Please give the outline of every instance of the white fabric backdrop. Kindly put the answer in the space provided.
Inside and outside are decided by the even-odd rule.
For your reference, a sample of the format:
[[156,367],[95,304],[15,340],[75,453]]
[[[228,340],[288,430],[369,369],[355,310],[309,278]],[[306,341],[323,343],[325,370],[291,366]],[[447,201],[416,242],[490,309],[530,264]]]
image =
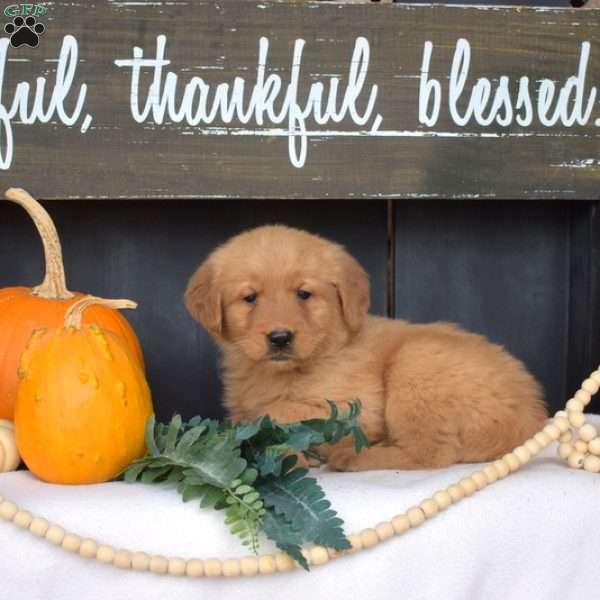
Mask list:
[[[119,570],[69,554],[0,519],[0,597],[4,600],[154,600],[171,598],[182,600],[203,598],[313,600],[320,598],[430,600],[564,600],[600,597],[600,476],[569,468],[555,456],[555,444],[522,470],[451,507],[417,529],[390,540],[370,550],[334,561],[311,571],[232,579],[188,579]],[[93,486],[56,486],[40,483],[26,471],[0,475],[0,494],[39,516],[43,516],[76,533],[117,547],[183,557],[239,557],[246,553],[222,523],[222,514],[199,509],[196,503],[183,504],[175,491],[139,484],[111,483]],[[388,519],[473,471],[473,465],[460,465],[444,470],[401,472],[331,473],[322,469],[318,476],[329,498],[344,520],[348,534]],[[593,422],[600,426],[600,417],[594,416]],[[271,547],[265,542],[263,551]]]

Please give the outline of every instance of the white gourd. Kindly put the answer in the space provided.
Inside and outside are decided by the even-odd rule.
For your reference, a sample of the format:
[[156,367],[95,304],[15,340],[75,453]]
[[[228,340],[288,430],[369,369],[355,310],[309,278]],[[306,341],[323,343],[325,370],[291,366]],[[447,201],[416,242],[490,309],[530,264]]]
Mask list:
[[15,471],[20,463],[20,456],[17,447],[13,423],[6,420],[0,420],[0,473],[4,472]]

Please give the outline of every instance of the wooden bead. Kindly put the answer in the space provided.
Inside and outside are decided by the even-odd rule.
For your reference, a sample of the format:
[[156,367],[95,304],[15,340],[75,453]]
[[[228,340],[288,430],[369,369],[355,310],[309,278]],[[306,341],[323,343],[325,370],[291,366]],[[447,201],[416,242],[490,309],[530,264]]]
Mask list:
[[477,471],[471,475],[471,477],[475,483],[479,491],[488,485],[488,481],[487,478],[483,472],[484,471]]
[[410,528],[410,522],[406,514],[394,516],[391,522],[396,535],[400,535],[409,530]]
[[432,498],[428,498],[420,503],[419,507],[423,512],[428,519],[438,514],[439,509],[437,504]]
[[323,565],[329,562],[329,556],[326,548],[322,546],[316,546],[310,549],[310,564],[318,566]]
[[98,546],[96,541],[90,538],[82,540],[79,550],[79,555],[86,558],[96,558]]
[[45,539],[51,543],[55,545],[61,545],[63,540],[65,536],[65,530],[59,526],[55,525],[50,525],[45,535]]
[[578,400],[583,403],[584,407],[585,406],[591,401],[591,395],[589,392],[580,389],[575,393],[574,398]]
[[0,505],[0,518],[11,522],[15,515],[18,511],[18,508],[16,504],[10,501],[4,500]]
[[18,510],[15,514],[12,520],[14,524],[18,527],[22,529],[28,529],[33,519],[32,515],[28,511]]
[[585,454],[588,452],[588,444],[580,439],[575,441],[574,446],[575,450],[580,453]]
[[[286,553],[282,552],[278,552],[274,557],[277,571],[282,572],[287,572],[295,569],[296,565],[295,561]],[[257,560],[257,570],[258,568],[258,558]]]
[[[528,440],[524,443],[524,446],[528,449],[532,456],[533,457],[537,455],[542,449],[541,445],[534,439],[533,438]],[[570,434],[570,430],[569,432],[565,432]]]
[[440,490],[433,495],[433,499],[437,505],[439,510],[443,510],[452,504],[452,498],[449,493],[445,490]]
[[62,548],[67,551],[75,553],[79,552],[81,544],[81,537],[73,533],[67,533],[64,538],[62,542]]
[[570,430],[561,434],[558,441],[562,443],[567,443],[572,441],[573,439],[573,435],[571,431],[572,430]]
[[575,451],[574,447],[569,443],[565,442],[560,444],[557,451],[559,457],[565,460],[569,457],[571,453]]
[[499,479],[503,479],[504,478],[510,473],[510,469],[506,463],[503,460],[499,459],[495,461],[494,461],[493,465],[495,468],[498,474]]
[[581,440],[585,442],[589,442],[598,436],[598,433],[596,429],[593,425],[586,423],[579,430],[579,436]]
[[555,417],[553,420],[554,424],[558,427],[561,433],[564,433],[570,429],[570,427],[569,422],[567,418],[562,416],[558,416],[560,417]]
[[568,464],[573,468],[581,468],[583,465],[584,455],[574,450],[568,457]]
[[168,571],[168,561],[166,557],[161,555],[153,555],[150,557],[149,570],[156,574],[166,574]]
[[227,559],[222,562],[222,572],[223,576],[228,577],[236,577],[240,575],[241,571],[239,560],[235,559]]
[[600,371],[596,370],[590,374],[589,378],[592,379],[600,384]]
[[499,476],[496,467],[492,464],[488,464],[483,468],[483,472],[489,484],[493,483],[498,480]]
[[[569,411],[582,412],[584,409],[584,405],[581,401],[574,398],[572,398],[566,403],[566,407],[567,411]],[[556,423],[556,418],[555,421]]]
[[168,560],[168,574],[175,576],[181,576],[185,575],[186,569],[186,561],[179,557],[173,557]]
[[328,547],[327,550],[328,554],[331,559],[337,558],[340,556],[342,551],[339,551],[335,549],[331,548]]
[[273,556],[269,555],[263,555],[258,558],[259,566],[259,572],[264,575],[274,573],[277,569],[277,565]]
[[96,555],[97,560],[105,564],[112,563],[114,559],[115,554],[115,550],[112,546],[106,545],[98,545]]
[[352,547],[348,552],[349,553],[353,553],[358,551],[362,549],[362,539],[360,535],[358,534],[351,534],[347,536],[347,538],[350,543]]
[[459,481],[458,485],[462,488],[466,497],[470,496],[477,491],[477,486],[474,480],[470,477],[465,477]]
[[421,508],[415,507],[411,507],[406,513],[411,526],[412,527],[416,527],[422,524],[426,519],[425,515]]
[[446,489],[451,497],[453,502],[455,503],[461,500],[465,497],[465,493],[462,487],[457,484],[452,484]]
[[375,530],[379,539],[382,541],[392,538],[395,534],[394,529],[391,522],[381,522],[375,526]]
[[569,417],[569,421],[572,426],[578,429],[584,425],[585,421],[585,417],[582,412],[571,411],[568,413]]
[[146,552],[133,552],[131,556],[131,569],[138,571],[147,571],[150,566],[150,557]]
[[531,454],[525,446],[521,445],[514,449],[513,453],[517,458],[522,465],[526,464],[532,459]]
[[598,456],[600,456],[600,437],[596,437],[588,443],[588,449],[591,454]]
[[[258,571],[258,559],[253,556],[247,556],[240,559],[240,571],[243,576],[253,576],[257,575]],[[277,570],[283,570],[279,569],[279,565],[277,565]],[[277,564],[277,556],[275,559]]]
[[512,473],[520,468],[521,464],[515,455],[511,452],[504,455],[501,460],[504,462]]
[[586,471],[594,473],[600,473],[600,457],[592,455],[589,455],[584,458],[583,467]]
[[38,517],[34,517],[29,527],[30,532],[37,537],[44,537],[48,529],[49,525],[48,521],[46,519]]
[[186,575],[190,577],[194,577],[195,578],[204,576],[204,561],[197,559],[189,559],[186,564]]
[[371,548],[378,544],[380,540],[379,539],[375,530],[371,528],[368,528],[361,531],[360,535],[363,549]]
[[560,435],[560,430],[555,423],[550,423],[544,427],[543,432],[547,434],[551,439],[552,440],[557,440]]
[[124,549],[116,550],[113,560],[113,564],[118,568],[123,569],[127,569],[131,568],[132,564],[132,557],[131,552]]
[[588,392],[592,395],[596,394],[600,388],[600,382],[599,382],[592,378],[586,378],[581,385],[581,389]]
[[553,441],[551,437],[548,433],[544,431],[540,431],[534,435],[534,440],[539,443],[542,448],[546,448]]

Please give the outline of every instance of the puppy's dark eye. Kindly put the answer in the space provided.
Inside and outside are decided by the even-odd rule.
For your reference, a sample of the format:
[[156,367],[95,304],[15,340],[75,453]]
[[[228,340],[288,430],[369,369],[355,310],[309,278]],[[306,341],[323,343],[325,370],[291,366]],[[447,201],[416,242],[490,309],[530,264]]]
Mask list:
[[257,298],[257,294],[256,293],[252,293],[244,296],[243,299],[246,303],[250,304],[254,304],[255,303]]
[[308,291],[302,289],[298,289],[297,294],[298,298],[302,300],[308,300],[312,295],[312,293]]

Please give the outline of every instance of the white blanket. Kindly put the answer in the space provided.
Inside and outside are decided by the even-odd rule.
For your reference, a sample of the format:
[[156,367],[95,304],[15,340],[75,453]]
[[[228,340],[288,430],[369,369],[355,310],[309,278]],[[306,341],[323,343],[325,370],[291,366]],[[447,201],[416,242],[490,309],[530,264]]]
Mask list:
[[[200,598],[314,600],[319,598],[467,600],[562,600],[600,597],[600,476],[572,469],[556,457],[556,445],[552,445],[524,469],[460,502],[414,530],[358,554],[341,558],[307,573],[303,571],[250,578],[189,579],[120,570],[69,554],[0,519],[0,599],[5,600],[184,600]],[[225,527],[222,514],[199,508],[196,503],[184,504],[173,490],[139,484],[111,483],[92,486],[57,486],[40,483],[26,471],[0,475],[0,494],[35,514],[52,520],[69,530],[118,547],[183,557],[239,557],[246,553]],[[473,465],[460,465],[441,470],[404,472],[331,473],[323,469],[317,474],[329,498],[344,520],[348,534],[388,519],[473,471]],[[263,551],[272,547],[265,541]],[[592,420],[600,426],[600,416]]]

